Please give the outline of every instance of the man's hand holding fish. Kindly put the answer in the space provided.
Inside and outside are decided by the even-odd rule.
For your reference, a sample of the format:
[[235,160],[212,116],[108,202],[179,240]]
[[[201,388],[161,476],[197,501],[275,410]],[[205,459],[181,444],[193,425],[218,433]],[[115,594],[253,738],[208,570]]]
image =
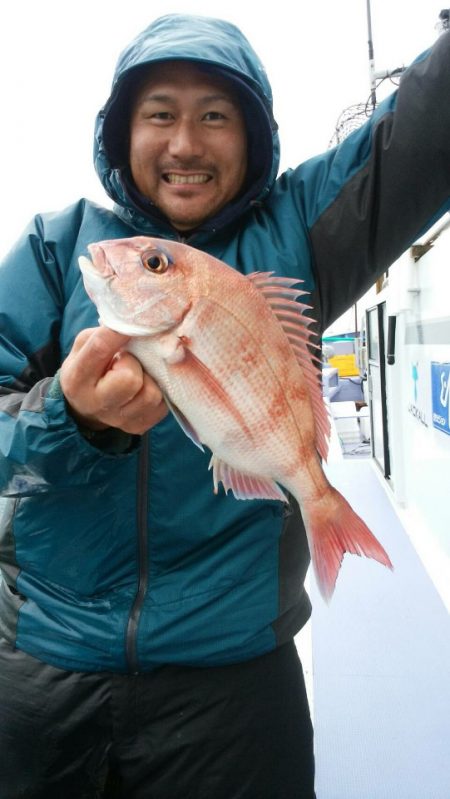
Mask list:
[[130,434],[141,435],[164,418],[168,410],[159,387],[143,368],[138,360],[123,348],[130,337],[101,327],[84,330],[75,339],[73,348],[62,365],[60,375],[61,385],[70,408],[70,412],[82,429],[97,431],[111,427],[120,429]]

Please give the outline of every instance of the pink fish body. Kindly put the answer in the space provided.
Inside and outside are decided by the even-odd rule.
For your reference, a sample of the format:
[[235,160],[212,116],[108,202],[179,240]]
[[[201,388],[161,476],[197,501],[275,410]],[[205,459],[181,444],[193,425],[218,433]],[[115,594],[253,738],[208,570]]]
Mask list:
[[287,500],[280,486],[284,486],[299,502],[305,523],[312,560],[319,588],[326,601],[331,597],[344,553],[364,554],[391,568],[389,557],[361,519],[326,478],[319,458],[327,458],[330,423],[321,393],[319,371],[311,354],[309,319],[303,314],[307,307],[296,300],[304,292],[291,287],[300,281],[258,272],[245,276],[209,255],[182,244],[144,237],[99,242],[88,247],[92,260],[79,258],[87,293],[96,304],[102,324],[132,337],[127,347],[159,385],[181,427],[200,448],[204,444],[211,450],[214,491],[220,482],[239,499],[262,498]]

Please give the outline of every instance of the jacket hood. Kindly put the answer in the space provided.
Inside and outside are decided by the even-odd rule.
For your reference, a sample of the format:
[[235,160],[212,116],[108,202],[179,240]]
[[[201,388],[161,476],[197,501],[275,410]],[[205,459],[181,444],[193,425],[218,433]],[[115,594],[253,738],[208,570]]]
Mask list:
[[214,218],[204,223],[206,228],[218,228],[237,218],[256,202],[261,201],[270,190],[276,177],[279,164],[279,143],[276,123],[273,117],[272,92],[263,65],[246,38],[236,26],[224,20],[189,15],[173,14],[159,18],[135,38],[119,57],[109,98],[97,117],[95,127],[94,162],[96,170],[107,193],[119,207],[118,213],[133,225],[133,216],[138,215],[140,224],[146,219],[164,221],[164,217],[151,202],[139,194],[133,184],[128,167],[128,149],[130,102],[132,90],[143,71],[155,63],[170,60],[185,60],[194,61],[210,73],[228,79],[241,102],[248,136],[248,171],[243,192]]

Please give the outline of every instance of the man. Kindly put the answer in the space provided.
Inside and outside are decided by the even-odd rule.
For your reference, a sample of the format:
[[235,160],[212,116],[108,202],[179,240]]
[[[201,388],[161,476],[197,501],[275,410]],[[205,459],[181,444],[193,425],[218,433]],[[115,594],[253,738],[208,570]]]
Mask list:
[[292,639],[311,614],[303,583],[309,560],[300,510],[275,501],[242,501],[212,492],[207,456],[192,445],[167,410],[160,391],[132,356],[121,351],[127,337],[97,327],[96,312],[83,287],[76,261],[91,241],[145,234],[184,241],[212,254],[243,272],[264,268],[303,279],[309,289],[319,332],[352,303],[450,202],[450,40],[448,34],[404,76],[400,90],[341,146],[277,178],[278,137],[266,75],[250,45],[236,28],[224,21],[173,15],[158,19],[129,46],[119,60],[111,97],[97,119],[95,166],[106,190],[117,204],[111,213],[84,200],[58,214],[38,216],[1,266],[0,283],[2,381],[0,446],[2,493],[10,499],[3,517],[0,600],[1,797],[92,797],[101,795],[109,767],[118,773],[124,798],[309,799],[314,796],[312,734],[301,669]]

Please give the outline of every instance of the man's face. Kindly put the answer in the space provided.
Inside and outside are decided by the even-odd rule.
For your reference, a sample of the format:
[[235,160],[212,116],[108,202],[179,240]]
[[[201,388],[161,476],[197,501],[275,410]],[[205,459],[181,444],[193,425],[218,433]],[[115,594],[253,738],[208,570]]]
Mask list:
[[192,229],[216,213],[238,194],[243,185],[247,166],[247,138],[242,112],[227,82],[208,75],[189,62],[178,61],[155,65],[139,90],[132,106],[130,129],[130,168],[135,183],[139,191],[156,205],[168,218],[173,226],[180,231]]

